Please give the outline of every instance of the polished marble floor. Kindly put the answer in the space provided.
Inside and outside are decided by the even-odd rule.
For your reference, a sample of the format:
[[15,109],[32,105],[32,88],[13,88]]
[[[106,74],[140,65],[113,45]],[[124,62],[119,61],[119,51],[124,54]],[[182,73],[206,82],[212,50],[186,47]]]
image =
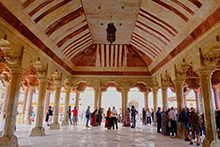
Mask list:
[[[31,129],[34,125],[29,126],[25,125],[17,125],[17,131],[14,133],[17,135],[19,144],[20,147],[62,147],[120,147],[187,147],[192,145],[189,145],[189,142],[186,142],[181,139],[173,138],[169,136],[164,136],[160,134],[156,133],[156,128],[149,125],[147,126],[143,126],[140,124],[134,129],[119,126],[119,130],[108,130],[104,128],[104,125],[97,127],[92,127],[86,128],[84,123],[80,123],[76,126],[71,125],[69,126],[63,127],[59,130],[51,130],[46,126],[44,126],[46,131],[46,136],[40,137],[29,137]],[[192,146],[197,146],[195,144]]]

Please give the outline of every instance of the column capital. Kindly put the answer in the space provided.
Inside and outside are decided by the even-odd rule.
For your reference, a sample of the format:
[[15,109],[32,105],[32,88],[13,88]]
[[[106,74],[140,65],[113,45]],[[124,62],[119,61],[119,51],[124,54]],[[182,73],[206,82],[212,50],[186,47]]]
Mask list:
[[54,84],[56,85],[54,86],[60,86],[61,84],[62,77],[62,73],[60,73],[56,70],[52,75]]
[[42,64],[41,60],[40,62],[40,57],[36,62],[33,63],[33,65],[37,70],[37,77],[40,79],[45,79],[47,76],[47,69],[48,67]]
[[202,68],[196,71],[196,73],[201,77],[207,77],[211,78],[212,72],[213,74],[214,69],[206,69]]
[[190,66],[190,65],[183,60],[183,62],[179,65],[181,66],[176,67],[178,66],[174,65],[175,75],[175,79],[179,79],[178,80],[182,79],[184,81],[186,77],[186,72]]
[[66,79],[64,81],[64,88],[66,91],[70,91],[71,89],[71,82],[69,78],[67,76]]

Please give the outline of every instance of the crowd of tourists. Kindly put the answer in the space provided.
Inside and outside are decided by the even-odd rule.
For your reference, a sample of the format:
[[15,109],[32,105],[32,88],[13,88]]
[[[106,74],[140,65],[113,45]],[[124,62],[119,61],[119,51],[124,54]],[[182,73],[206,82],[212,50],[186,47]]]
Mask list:
[[[161,111],[161,107],[159,107],[155,114],[157,125],[157,133],[162,133],[160,134],[176,137],[178,129],[184,129],[184,140],[189,141],[191,145],[193,144],[192,139],[196,138],[196,145],[200,146],[201,140],[201,135],[206,135],[205,128],[204,114],[199,114],[192,106],[190,109],[185,106],[180,113],[178,117],[177,108],[172,107],[168,109],[163,108]],[[95,109],[91,114],[90,110],[90,106],[89,105],[85,113],[86,127],[89,127],[89,120],[91,126],[95,127],[101,125],[102,122],[104,122],[107,129],[118,129],[118,122],[122,122],[122,117],[120,116],[114,106],[111,110],[110,106],[105,114],[103,113],[103,109],[100,108],[99,110]],[[125,116],[126,118],[123,123],[123,126],[127,127],[136,128],[136,117],[138,112],[133,105],[131,109],[127,107]],[[144,125],[151,124],[154,120],[154,110],[148,108],[146,111],[144,107],[141,114],[140,112],[142,123]],[[76,116],[83,117],[84,115],[84,111],[78,115],[78,111],[76,107],[72,110],[70,105],[69,107],[69,111],[67,111],[70,123],[77,126],[78,117]],[[220,138],[220,110],[215,111],[216,120],[216,124],[218,135],[219,140]],[[52,121],[53,111],[50,105],[46,116],[46,120],[48,127]],[[70,116],[72,112],[72,117]]]
[[[172,107],[168,109],[166,109],[164,108],[161,112],[161,108],[159,106],[158,109],[156,113],[157,125],[157,131],[158,133],[162,133],[164,135],[172,136],[176,136],[178,129],[182,128],[183,130],[184,128],[184,140],[190,142],[190,145],[193,145],[193,143],[192,139],[196,138],[196,142],[195,142],[197,146],[200,146],[201,141],[201,137],[202,135],[206,135],[205,128],[204,114],[199,114],[192,106],[190,109],[186,107],[182,109],[178,117],[177,109],[175,109]],[[220,111],[216,111],[216,121],[218,133],[219,135],[220,123]]]

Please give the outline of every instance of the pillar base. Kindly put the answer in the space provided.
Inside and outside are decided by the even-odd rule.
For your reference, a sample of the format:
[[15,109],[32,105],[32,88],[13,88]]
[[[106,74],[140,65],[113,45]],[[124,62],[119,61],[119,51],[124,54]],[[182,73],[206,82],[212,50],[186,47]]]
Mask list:
[[67,120],[68,121],[64,120],[63,119],[61,126],[68,126],[69,125],[69,121]]
[[154,121],[152,124],[153,127],[157,127],[157,121]]
[[186,138],[185,137],[184,134],[184,130],[182,125],[180,125],[182,124],[178,122],[178,125],[179,129],[177,131],[176,137],[182,139]]
[[60,124],[57,122],[55,122],[51,124],[49,129],[52,130],[59,130],[60,128]]
[[14,147],[18,147],[19,146],[18,143],[17,136],[15,136],[14,134],[9,137],[6,137],[4,136],[0,138],[0,146],[3,147],[9,147],[7,146]]
[[36,127],[32,129],[30,136],[44,136],[45,134],[45,129],[42,127]]
[[213,147],[220,147],[220,140],[216,140],[212,141],[210,146]]

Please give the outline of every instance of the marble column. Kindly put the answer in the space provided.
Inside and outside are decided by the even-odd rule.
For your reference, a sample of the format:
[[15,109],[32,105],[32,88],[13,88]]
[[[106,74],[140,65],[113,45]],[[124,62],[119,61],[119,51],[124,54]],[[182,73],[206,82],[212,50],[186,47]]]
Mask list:
[[164,108],[168,108],[168,101],[167,90],[168,86],[164,85],[161,86],[162,94],[162,107]]
[[122,93],[122,119],[123,125],[125,123],[126,117],[126,113],[128,98],[128,90],[123,90]]
[[24,86],[24,96],[23,103],[22,116],[22,120],[24,124],[25,122],[25,113],[27,101],[28,94],[29,88],[28,86]]
[[197,112],[201,113],[200,106],[199,96],[200,92],[199,91],[201,90],[197,89],[194,89],[195,96],[196,102]]
[[5,126],[3,130],[3,135],[0,139],[0,146],[18,146],[17,136],[14,135],[14,130],[16,122],[17,110],[18,103],[20,90],[21,80],[21,76],[22,78],[23,71],[21,68],[17,67],[12,67],[10,68],[11,72],[11,82],[10,91],[9,95],[8,100],[6,111]]
[[99,99],[98,104],[98,108],[101,108],[102,106],[102,91],[100,89],[99,94]]
[[0,124],[1,124],[3,120],[3,116],[6,112],[6,111],[8,100],[10,90],[10,86],[11,86],[10,82],[5,82],[5,86],[4,97],[2,108],[1,113]]
[[45,119],[49,108],[50,102],[51,90],[48,90],[47,88],[46,93],[45,99],[44,110],[44,117]]
[[205,131],[207,132],[206,135],[206,140],[207,138],[210,142],[217,138],[216,126],[214,110],[214,105],[212,100],[211,89],[211,75],[213,71],[214,70],[201,70],[197,72],[200,78],[201,87],[202,97],[203,106],[205,122]]
[[[174,81],[176,94],[177,106],[177,115],[178,117],[181,112],[184,106],[184,102],[183,91],[183,86],[184,80],[182,79],[175,79]],[[179,129],[177,131],[177,137],[180,138],[184,138],[184,130],[181,124],[179,122]]]
[[158,93],[158,89],[154,89],[153,87],[153,100],[154,114],[154,119],[153,126],[157,126],[156,115],[157,109],[158,111],[157,107],[158,109],[158,100],[157,95]]
[[45,130],[43,126],[43,122],[44,118],[43,119],[44,109],[44,103],[46,91],[47,83],[47,79],[45,78],[39,78],[39,89],[38,102],[36,115],[36,119],[35,126],[32,130],[30,136],[41,136],[45,135]]
[[65,88],[65,99],[64,114],[64,120],[62,122],[61,126],[65,126],[69,125],[68,116],[67,110],[68,112],[69,110],[69,106],[70,94],[71,88]]
[[187,104],[187,94],[184,93],[183,95],[184,97],[184,105],[186,108]]
[[27,104],[26,108],[25,109],[25,116],[24,121],[25,119],[24,123],[27,124],[31,125],[31,121],[30,118],[32,111],[32,101],[35,87],[34,86],[30,86],[28,91]]
[[144,103],[145,109],[146,111],[149,107],[149,97],[148,96],[149,92],[144,92]]
[[95,92],[94,99],[94,110],[97,109],[98,111],[99,107],[98,109],[99,103],[99,97],[100,93],[99,92],[100,90],[99,89],[95,89],[94,92]]
[[55,96],[54,100],[53,115],[53,122],[54,123],[50,124],[50,130],[56,130],[60,129],[60,125],[58,121],[59,115],[59,104],[60,98],[61,84],[56,84],[55,87]]
[[75,106],[78,111],[79,109],[79,103],[80,91],[76,90],[75,93],[76,93],[75,98]]
[[218,91],[219,87],[219,85],[213,85],[212,87],[214,95],[215,103],[215,108],[219,110],[220,110],[219,99]]

